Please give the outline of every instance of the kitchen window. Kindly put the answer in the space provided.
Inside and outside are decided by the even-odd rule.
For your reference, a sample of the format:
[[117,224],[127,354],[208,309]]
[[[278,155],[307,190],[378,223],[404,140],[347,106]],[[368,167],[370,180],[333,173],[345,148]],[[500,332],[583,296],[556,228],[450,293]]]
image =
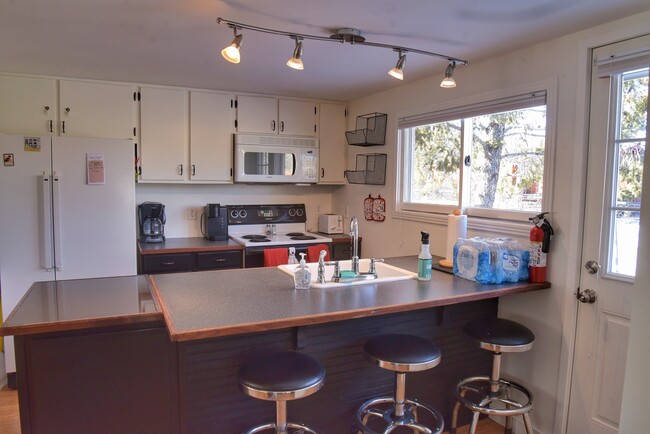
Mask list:
[[455,209],[462,208],[468,215],[502,221],[527,221],[530,216],[549,210],[550,170],[553,131],[551,104],[554,86],[549,84],[497,98],[474,102],[456,107],[411,114],[398,118],[399,142],[397,208],[397,217],[429,221],[439,220]]

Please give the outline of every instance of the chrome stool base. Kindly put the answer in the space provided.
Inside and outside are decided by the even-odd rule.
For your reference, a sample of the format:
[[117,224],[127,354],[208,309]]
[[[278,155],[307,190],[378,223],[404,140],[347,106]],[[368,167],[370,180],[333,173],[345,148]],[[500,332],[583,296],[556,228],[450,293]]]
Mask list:
[[[506,417],[505,434],[512,434],[512,422],[511,417],[522,415],[527,434],[534,434],[530,417],[530,412],[533,406],[532,393],[522,385],[502,378],[495,382],[488,376],[477,376],[464,379],[457,385],[456,392],[457,402],[453,410],[450,434],[456,434],[458,419],[458,413],[462,404],[474,414],[467,434],[475,434],[478,419],[480,414]],[[511,397],[513,390],[524,397],[523,401],[516,400]],[[495,403],[502,403],[507,408],[492,408]],[[469,392],[474,397],[466,397]]]
[[264,425],[259,426],[246,431],[242,434],[254,434],[269,430],[273,433],[280,434],[318,434],[317,432],[312,430],[304,425],[300,424],[292,423],[287,423],[286,425],[287,429],[283,431],[278,430],[276,423],[269,423]]
[[[429,434],[437,434],[442,433],[443,427],[443,419],[441,413],[426,404],[411,400],[405,399],[402,404],[403,406],[403,415],[400,417],[396,416],[395,409],[396,402],[394,398],[390,397],[376,398],[365,402],[359,409],[357,413],[357,425],[361,433],[366,434],[380,434],[366,426],[371,415],[378,418],[382,418],[386,424],[386,428],[380,433],[387,434],[400,427],[410,428],[415,432],[419,432]],[[423,410],[435,419],[437,425],[432,429],[417,422],[417,413],[418,409]],[[389,408],[384,409],[378,408],[373,408],[384,404],[392,404]]]

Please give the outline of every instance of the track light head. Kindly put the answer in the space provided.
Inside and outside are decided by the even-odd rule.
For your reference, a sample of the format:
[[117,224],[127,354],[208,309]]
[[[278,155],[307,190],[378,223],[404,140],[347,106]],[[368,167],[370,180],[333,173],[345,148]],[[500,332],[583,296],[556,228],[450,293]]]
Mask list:
[[293,57],[288,60],[286,64],[290,67],[297,70],[303,70],[304,66],[301,59],[303,51],[302,41],[300,37],[295,37],[296,46],[293,53]]
[[231,44],[222,50],[221,53],[222,55],[228,62],[237,64],[240,63],[240,49],[243,36],[242,34],[237,34],[237,27],[233,27],[234,32],[235,36]]
[[402,54],[402,50],[399,50],[399,57],[396,66],[388,72],[389,75],[397,79],[402,80],[403,80],[403,70],[405,63],[406,57],[406,53]]
[[456,83],[453,77],[453,75],[456,64],[454,61],[450,61],[446,69],[444,78],[440,84],[440,87],[445,88],[454,88],[456,87]]

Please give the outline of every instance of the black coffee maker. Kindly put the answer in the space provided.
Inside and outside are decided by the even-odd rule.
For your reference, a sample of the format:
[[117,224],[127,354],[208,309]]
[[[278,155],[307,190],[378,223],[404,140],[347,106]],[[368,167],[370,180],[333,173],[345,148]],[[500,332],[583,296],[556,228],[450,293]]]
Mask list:
[[203,234],[205,238],[211,241],[223,241],[228,239],[228,230],[227,207],[219,204],[207,204],[202,215],[203,225]]
[[164,225],[166,221],[165,211],[165,207],[163,204],[156,202],[144,202],[138,206],[138,215],[140,235],[140,241],[148,243],[159,243],[165,241],[164,230]]

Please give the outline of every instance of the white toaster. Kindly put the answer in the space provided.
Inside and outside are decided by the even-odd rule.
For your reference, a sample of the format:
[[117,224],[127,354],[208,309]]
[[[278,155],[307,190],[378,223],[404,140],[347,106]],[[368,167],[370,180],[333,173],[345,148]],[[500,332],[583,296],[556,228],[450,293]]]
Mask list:
[[318,228],[319,232],[327,234],[343,234],[343,218],[341,215],[331,214],[320,214],[319,217],[319,221]]

